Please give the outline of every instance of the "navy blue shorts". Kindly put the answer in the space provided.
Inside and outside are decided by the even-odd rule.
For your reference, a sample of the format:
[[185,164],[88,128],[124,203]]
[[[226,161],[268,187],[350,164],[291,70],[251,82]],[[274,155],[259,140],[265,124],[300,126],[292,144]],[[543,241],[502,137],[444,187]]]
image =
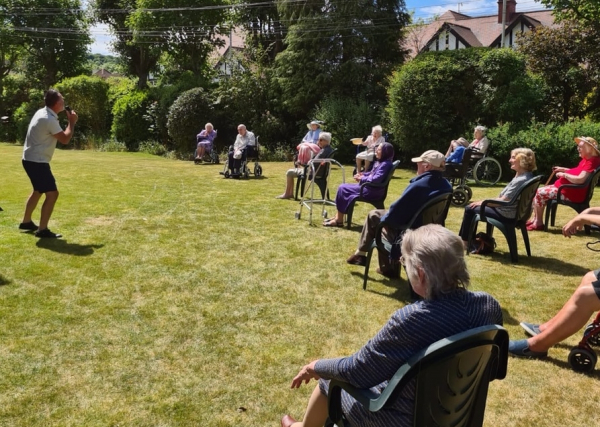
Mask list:
[[22,160],[22,163],[25,170],[30,179],[34,190],[40,193],[44,193],[53,191],[57,191],[56,181],[51,171],[49,163],[40,163]]

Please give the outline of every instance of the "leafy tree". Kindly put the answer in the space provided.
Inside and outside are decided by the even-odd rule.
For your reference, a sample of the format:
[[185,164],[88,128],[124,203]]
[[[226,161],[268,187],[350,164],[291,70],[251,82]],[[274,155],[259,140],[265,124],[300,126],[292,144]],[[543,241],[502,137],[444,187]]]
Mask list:
[[540,76],[548,87],[549,92],[546,111],[551,120],[567,121],[572,117],[581,117],[600,109],[600,94],[597,89],[600,82],[600,52],[597,48],[597,41],[600,36],[600,30],[580,25],[573,21],[563,21],[562,26],[554,28],[541,27],[522,36],[518,42],[518,50],[526,55],[528,67],[532,72]]
[[6,77],[15,69],[16,61],[23,53],[23,42],[13,29],[13,25],[9,16],[4,11],[9,5],[6,0],[0,0],[0,11],[2,11],[0,26],[0,95],[2,95],[0,99],[0,112],[4,116],[9,108],[3,94],[5,81]]
[[149,74],[155,70],[161,55],[159,40],[153,36],[148,34],[143,41],[134,39],[134,33],[130,20],[132,13],[137,10],[137,0],[92,0],[90,4],[94,12],[95,21],[107,24],[111,29],[115,38],[113,48],[121,57],[128,75],[138,77],[137,85],[139,89],[147,88]]
[[554,9],[554,14],[559,20],[566,19],[573,19],[581,22],[584,24],[596,27],[600,24],[600,0],[541,0],[541,3]]
[[87,54],[88,63],[88,67],[93,71],[104,69],[112,73],[116,73],[123,74],[123,68],[119,58],[115,56],[110,55],[96,54]]
[[24,67],[27,75],[38,82],[42,88],[47,89],[61,79],[78,75],[85,71],[87,47],[91,42],[89,34],[88,22],[81,7],[80,0],[5,0],[9,8],[6,16],[12,27],[21,29],[18,36],[26,52],[24,59]]
[[152,135],[150,128],[151,123],[147,116],[148,109],[152,101],[147,91],[142,91],[136,90],[116,100],[113,107],[113,119],[111,131],[114,138],[118,141],[124,143],[129,151],[133,151],[137,150],[139,143],[148,140]]
[[409,20],[403,0],[384,0],[375,2],[363,0],[348,1],[340,0],[311,0],[301,3],[279,0],[278,7],[281,19],[289,25],[285,41],[288,47],[276,57],[274,68],[276,80],[281,89],[283,104],[291,113],[301,117],[306,115],[327,94],[362,98],[369,102],[382,103],[386,97],[382,84],[395,66],[403,62],[404,54],[398,36]]
[[237,13],[233,14],[233,20],[235,24],[244,28],[247,33],[246,46],[260,47],[267,53],[269,61],[272,62],[279,53],[283,51],[285,46],[284,41],[286,30],[286,26],[281,22],[276,1],[272,0],[265,4],[264,0],[251,0],[247,1],[239,0],[240,5]]
[[137,0],[136,8],[128,19],[127,23],[134,32],[133,42],[139,44],[146,43],[149,39],[159,51],[168,54],[169,60],[183,70],[187,70],[197,73],[202,73],[207,65],[207,58],[217,44],[225,42],[214,39],[219,32],[225,16],[222,0],[204,0],[200,3],[187,0]]

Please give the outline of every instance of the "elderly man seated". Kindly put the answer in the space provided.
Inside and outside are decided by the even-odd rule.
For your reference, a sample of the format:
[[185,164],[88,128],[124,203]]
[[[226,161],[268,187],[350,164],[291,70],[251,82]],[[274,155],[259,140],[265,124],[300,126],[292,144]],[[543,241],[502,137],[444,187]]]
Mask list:
[[[398,225],[405,224],[432,198],[452,191],[452,187],[443,175],[445,167],[445,158],[443,154],[434,150],[428,150],[418,157],[411,160],[417,164],[417,177],[413,178],[399,199],[392,203],[389,210],[377,209],[370,211],[365,221],[359,241],[358,248],[355,253],[347,259],[347,263],[364,266],[366,262],[366,255],[375,237],[375,233],[380,222],[386,220]],[[395,259],[393,264],[390,260],[390,254],[382,248],[379,248],[379,267],[377,272],[387,277],[397,277],[399,273],[399,267]],[[385,230],[384,235],[387,241],[394,241],[399,237],[390,230]]]
[[240,175],[241,173],[240,169],[242,160],[246,158],[246,151],[250,146],[254,147],[256,143],[255,136],[253,133],[247,130],[245,124],[241,124],[237,126],[238,134],[235,141],[228,154],[228,167],[232,176]]

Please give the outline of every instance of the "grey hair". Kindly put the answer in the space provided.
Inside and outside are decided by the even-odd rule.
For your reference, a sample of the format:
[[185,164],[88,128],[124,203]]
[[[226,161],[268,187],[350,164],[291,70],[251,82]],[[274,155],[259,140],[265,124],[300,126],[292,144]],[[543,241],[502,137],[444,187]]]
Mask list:
[[246,129],[246,126],[243,124],[239,124],[237,128],[238,130],[242,128],[245,129]]
[[372,128],[372,132],[378,131],[378,133],[382,135],[383,134],[383,130],[381,126],[379,125],[377,125]]
[[530,172],[532,172],[537,169],[535,154],[531,149],[527,148],[517,148],[512,150],[511,154],[514,154],[516,159],[518,160],[521,167]]
[[209,122],[205,124],[205,129],[209,126],[214,129],[214,125],[213,127],[212,123]]
[[485,136],[485,134],[487,130],[487,128],[485,126],[479,125],[475,127],[474,130],[478,130],[482,132]]
[[415,271],[418,267],[425,276],[426,292],[425,299],[436,299],[442,295],[460,288],[466,289],[469,285],[470,279],[465,260],[463,243],[460,237],[442,226],[435,224],[429,224],[413,230],[409,230],[405,233],[402,244],[402,255],[408,270]]
[[331,137],[332,139],[331,133],[327,132],[321,132],[319,135],[319,139],[323,139],[327,141],[329,143],[331,143]]

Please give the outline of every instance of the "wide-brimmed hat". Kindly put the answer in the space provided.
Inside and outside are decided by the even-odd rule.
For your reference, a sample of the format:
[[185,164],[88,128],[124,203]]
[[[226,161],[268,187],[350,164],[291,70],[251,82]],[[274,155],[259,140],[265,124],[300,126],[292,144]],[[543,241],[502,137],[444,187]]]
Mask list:
[[598,154],[600,154],[600,150],[598,148],[598,144],[596,140],[594,138],[590,137],[580,136],[582,137],[576,137],[575,136],[574,141],[578,144],[582,142],[587,144],[591,146]]
[[425,162],[430,164],[436,167],[441,167],[444,163],[445,159],[444,155],[440,152],[435,150],[429,150],[425,152],[420,156],[415,158],[412,158],[412,162]]
[[318,126],[319,127],[321,126],[321,122],[319,121],[314,120],[309,123],[307,123],[307,128],[310,129],[311,129],[311,125],[313,125],[313,124]]
[[468,147],[469,146],[469,142],[463,137],[461,137],[457,139],[452,141],[452,142],[456,142],[460,145],[464,147]]

